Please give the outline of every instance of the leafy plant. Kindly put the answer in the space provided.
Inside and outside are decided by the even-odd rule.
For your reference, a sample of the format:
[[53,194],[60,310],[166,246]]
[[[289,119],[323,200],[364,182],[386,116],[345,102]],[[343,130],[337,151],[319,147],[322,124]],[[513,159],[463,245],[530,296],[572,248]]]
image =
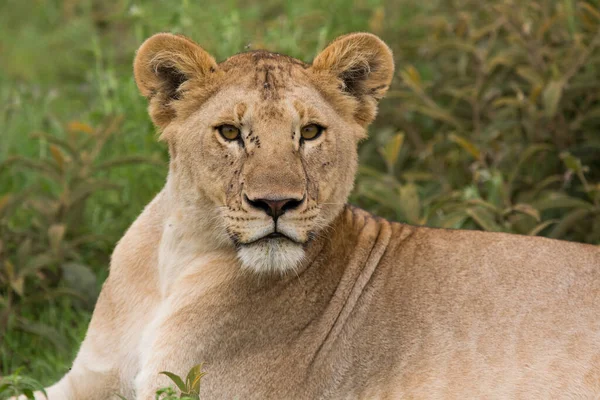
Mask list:
[[[172,397],[174,394],[168,394],[165,392],[157,393],[157,400],[161,399],[164,400],[169,400],[177,398],[188,400],[199,400],[201,378],[207,373],[202,371],[202,364],[198,364],[190,369],[184,382],[181,377],[166,371],[160,373],[169,377],[175,384],[180,391],[180,397]],[[165,394],[168,397],[160,397],[159,394],[161,395]]]
[[[200,400],[200,387],[201,379],[206,373],[202,371],[202,364],[198,364],[190,369],[184,381],[181,377],[173,373],[165,371],[159,373],[169,377],[177,387],[177,390],[171,387],[162,388],[156,391],[156,400]],[[34,399],[34,391],[40,391],[47,396],[43,386],[37,380],[20,375],[20,369],[8,376],[0,378],[0,398],[6,398],[9,396],[15,396],[24,395],[29,399]],[[117,394],[116,396],[123,400],[127,400],[125,397]]]
[[[165,371],[159,373],[169,377],[176,386],[178,390],[171,387],[162,388],[156,391],[156,400],[200,400],[200,385],[202,377],[207,373],[202,371],[202,364],[198,364],[190,369],[184,382],[181,377],[173,373]],[[127,400],[126,398],[120,395],[116,395],[123,400]]]
[[116,158],[100,162],[98,156],[109,137],[117,131],[122,119],[113,117],[103,127],[95,129],[83,123],[73,122],[66,127],[67,139],[39,132],[33,136],[48,145],[49,156],[40,160],[19,156],[10,157],[0,165],[0,171],[19,168],[39,177],[41,182],[18,193],[8,193],[0,198],[0,317],[0,340],[8,328],[44,336],[57,346],[64,349],[64,343],[52,328],[29,320],[19,313],[21,309],[64,295],[74,296],[89,306],[93,305],[98,288],[96,275],[85,262],[84,252],[93,252],[95,243],[104,239],[83,223],[86,204],[94,193],[104,190],[119,190],[120,186],[101,177],[109,169],[129,164],[155,162],[147,157],[137,156]]
[[[398,84],[389,97],[399,100],[392,107],[395,111],[390,130],[381,130],[375,142],[361,148],[364,163],[360,170],[355,199],[364,206],[395,219],[438,227],[478,229],[535,235],[600,244],[600,111],[600,16],[597,3],[586,1],[562,2],[547,1],[521,2],[502,0],[484,2],[456,0],[436,3],[434,13],[414,20],[428,35],[405,46],[395,43],[405,60],[399,60]],[[414,25],[410,32],[419,31]]]
[[20,370],[16,370],[13,374],[4,377],[0,377],[0,398],[7,398],[10,396],[17,396],[24,395],[28,399],[35,399],[34,394],[35,391],[41,391],[46,396],[48,396],[41,384],[37,380],[20,375]]

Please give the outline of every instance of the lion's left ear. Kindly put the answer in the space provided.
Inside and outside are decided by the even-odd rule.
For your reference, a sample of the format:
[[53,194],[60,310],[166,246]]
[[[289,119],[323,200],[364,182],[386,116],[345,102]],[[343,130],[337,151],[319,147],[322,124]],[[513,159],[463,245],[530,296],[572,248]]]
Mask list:
[[149,112],[154,123],[161,129],[165,128],[177,114],[172,102],[181,98],[183,88],[186,82],[193,80],[197,81],[197,86],[205,86],[210,77],[218,68],[213,57],[193,41],[183,36],[166,33],[160,33],[154,35],[145,41],[138,50],[134,63],[134,74],[137,85],[142,95],[149,99]]
[[385,95],[393,78],[394,66],[392,52],[384,42],[375,35],[367,33],[354,33],[339,37],[324,49],[313,61],[312,68],[314,72],[329,72],[338,78],[341,84],[340,90],[355,97],[359,100],[359,106],[355,113],[355,117],[359,123],[366,125],[374,119],[377,109],[377,101]]

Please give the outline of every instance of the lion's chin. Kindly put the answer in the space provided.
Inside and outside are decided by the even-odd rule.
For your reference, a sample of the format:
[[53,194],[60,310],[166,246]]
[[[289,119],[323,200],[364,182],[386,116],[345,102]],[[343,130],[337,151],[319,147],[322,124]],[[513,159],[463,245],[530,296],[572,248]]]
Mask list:
[[288,272],[293,271],[299,267],[305,256],[305,251],[302,245],[286,239],[281,238],[267,239],[238,247],[238,256],[243,267],[252,271],[263,274],[276,273],[284,274]]

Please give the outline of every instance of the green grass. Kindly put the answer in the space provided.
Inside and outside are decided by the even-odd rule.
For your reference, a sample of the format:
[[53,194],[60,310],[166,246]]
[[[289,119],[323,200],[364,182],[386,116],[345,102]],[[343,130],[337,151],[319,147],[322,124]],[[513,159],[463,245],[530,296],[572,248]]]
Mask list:
[[[37,320],[37,325],[32,327],[34,332],[28,333],[21,331],[10,331],[3,339],[0,349],[0,375],[7,375],[19,368],[22,367],[25,374],[33,376],[40,382],[46,386],[51,384],[67,372],[70,367],[86,331],[91,315],[91,311],[72,306],[73,302],[68,298],[63,298],[45,305],[38,309],[28,309],[23,312],[23,316]],[[14,324],[15,320],[8,323]]]

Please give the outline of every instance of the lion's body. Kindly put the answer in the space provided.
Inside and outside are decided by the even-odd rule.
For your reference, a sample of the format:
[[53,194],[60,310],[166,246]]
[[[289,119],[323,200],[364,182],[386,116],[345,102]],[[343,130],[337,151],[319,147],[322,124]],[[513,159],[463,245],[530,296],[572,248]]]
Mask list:
[[71,371],[49,391],[49,400],[105,400],[115,393],[138,399],[153,399],[155,390],[170,383],[160,370],[183,375],[195,364],[205,363],[201,394],[204,399],[474,398],[600,398],[600,249],[594,246],[504,234],[422,228],[393,223],[345,205],[357,166],[356,144],[375,115],[377,100],[385,93],[394,73],[391,51],[376,37],[366,34],[347,35],[333,42],[309,65],[274,53],[258,52],[236,56],[220,64],[190,40],[167,34],[155,35],[140,48],[135,63],[136,80],[142,93],[150,99],[150,114],[170,147],[171,163],[166,186],[131,227],[115,249],[108,278],[102,290],[87,335]]
[[[72,374],[60,386],[74,391],[61,398],[107,399],[110,391],[133,395],[138,375],[138,399],[150,399],[155,388],[169,381],[158,378],[157,372],[167,370],[183,375],[195,363],[204,362],[207,373],[202,382],[203,399],[327,398],[598,398],[600,391],[600,251],[593,246],[503,234],[423,228],[391,223],[349,206],[335,223],[333,233],[313,255],[311,266],[284,279],[271,280],[240,272],[232,254],[196,254],[184,238],[179,257],[185,257],[187,266],[171,276],[170,294],[162,299],[159,261],[170,231],[177,229],[160,194],[123,238],[115,252],[112,269],[100,299],[85,343],[98,343],[88,355],[83,350]],[[113,380],[95,379],[93,392],[83,387],[76,370],[103,369]]]

